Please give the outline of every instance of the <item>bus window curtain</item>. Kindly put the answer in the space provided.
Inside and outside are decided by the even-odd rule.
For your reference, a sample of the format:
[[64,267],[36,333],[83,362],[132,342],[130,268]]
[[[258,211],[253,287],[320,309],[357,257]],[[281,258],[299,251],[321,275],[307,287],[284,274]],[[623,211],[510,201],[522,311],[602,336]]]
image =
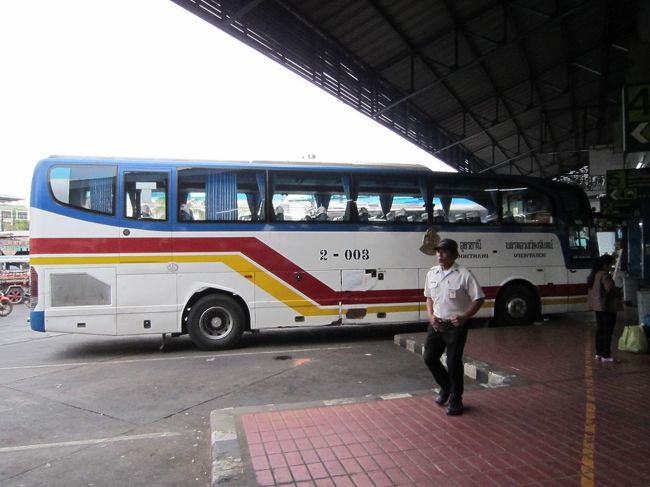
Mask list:
[[263,211],[263,206],[265,199],[265,179],[263,173],[256,173],[256,180],[258,191],[256,192],[250,192],[246,193],[247,202],[251,216],[251,221],[258,221],[262,219]]
[[259,203],[260,198],[258,193],[247,192],[246,197],[249,210],[251,214],[251,220],[255,222],[258,218],[257,210],[259,207]]
[[323,207],[327,210],[329,206],[331,198],[331,194],[317,193],[316,192],[315,197],[316,204],[318,208]]
[[497,191],[491,191],[490,193],[489,191],[490,201],[492,206],[488,209],[490,213],[494,213],[497,217],[498,219],[499,215],[499,211],[500,207],[498,203],[499,196],[499,192]]
[[237,177],[236,173],[214,173],[208,175],[206,179],[206,220],[211,221],[230,221],[237,220]]
[[344,221],[358,221],[359,217],[357,205],[357,201],[359,189],[357,182],[348,175],[343,176],[343,185],[347,200],[344,218]]
[[255,220],[264,220],[264,206],[266,199],[266,179],[264,173],[256,173],[256,180],[258,187],[259,196],[259,200],[256,205],[256,209],[255,213],[256,217]]
[[452,199],[452,197],[451,197],[445,196],[447,197],[440,197],[444,213],[448,219],[449,216]]
[[90,209],[96,211],[110,214],[113,210],[113,177],[107,177],[105,178],[99,178],[90,180]]
[[395,197],[391,194],[380,194],[379,196],[380,204],[382,211],[385,217],[388,213],[389,213],[393,203],[393,198]]
[[421,179],[419,183],[420,185],[420,192],[425,202],[424,209],[427,214],[428,221],[431,222],[433,221],[433,193],[430,187],[429,183],[427,179]]

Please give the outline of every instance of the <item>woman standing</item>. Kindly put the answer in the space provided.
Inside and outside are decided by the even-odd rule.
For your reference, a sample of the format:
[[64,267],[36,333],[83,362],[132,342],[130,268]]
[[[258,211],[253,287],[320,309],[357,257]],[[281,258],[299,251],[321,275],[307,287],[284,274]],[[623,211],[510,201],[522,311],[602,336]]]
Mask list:
[[588,288],[588,306],[590,310],[595,311],[597,327],[596,336],[596,352],[595,359],[604,362],[614,362],[614,358],[611,355],[611,342],[616,320],[617,304],[620,291],[616,287],[612,278],[609,272],[613,262],[613,256],[606,254],[597,259],[587,280]]

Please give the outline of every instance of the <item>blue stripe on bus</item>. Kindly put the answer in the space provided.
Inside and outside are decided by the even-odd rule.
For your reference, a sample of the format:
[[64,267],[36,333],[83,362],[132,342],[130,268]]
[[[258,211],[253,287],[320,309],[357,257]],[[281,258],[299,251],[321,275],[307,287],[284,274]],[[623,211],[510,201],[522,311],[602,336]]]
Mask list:
[[41,332],[45,332],[45,328],[44,311],[31,311],[30,316],[30,326],[33,331]]

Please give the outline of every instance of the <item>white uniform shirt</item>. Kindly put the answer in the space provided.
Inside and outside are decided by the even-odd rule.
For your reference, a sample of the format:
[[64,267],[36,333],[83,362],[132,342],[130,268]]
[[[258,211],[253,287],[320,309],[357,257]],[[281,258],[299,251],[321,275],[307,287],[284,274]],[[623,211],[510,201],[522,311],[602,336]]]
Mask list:
[[455,263],[446,274],[439,265],[432,267],[427,274],[424,290],[424,296],[432,299],[435,316],[440,319],[447,320],[464,313],[470,306],[472,302],[485,297],[481,287],[471,271]]

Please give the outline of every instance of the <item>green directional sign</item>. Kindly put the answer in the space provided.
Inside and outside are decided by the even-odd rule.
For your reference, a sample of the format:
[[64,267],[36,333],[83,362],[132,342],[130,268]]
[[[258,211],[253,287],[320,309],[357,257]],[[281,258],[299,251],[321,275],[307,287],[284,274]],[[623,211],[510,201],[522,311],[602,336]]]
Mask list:
[[606,196],[615,201],[625,201],[650,200],[650,168],[644,168],[642,169],[631,169],[609,170],[606,173]]
[[625,152],[641,152],[650,151],[650,84],[626,85],[623,90],[623,93],[624,147]]

